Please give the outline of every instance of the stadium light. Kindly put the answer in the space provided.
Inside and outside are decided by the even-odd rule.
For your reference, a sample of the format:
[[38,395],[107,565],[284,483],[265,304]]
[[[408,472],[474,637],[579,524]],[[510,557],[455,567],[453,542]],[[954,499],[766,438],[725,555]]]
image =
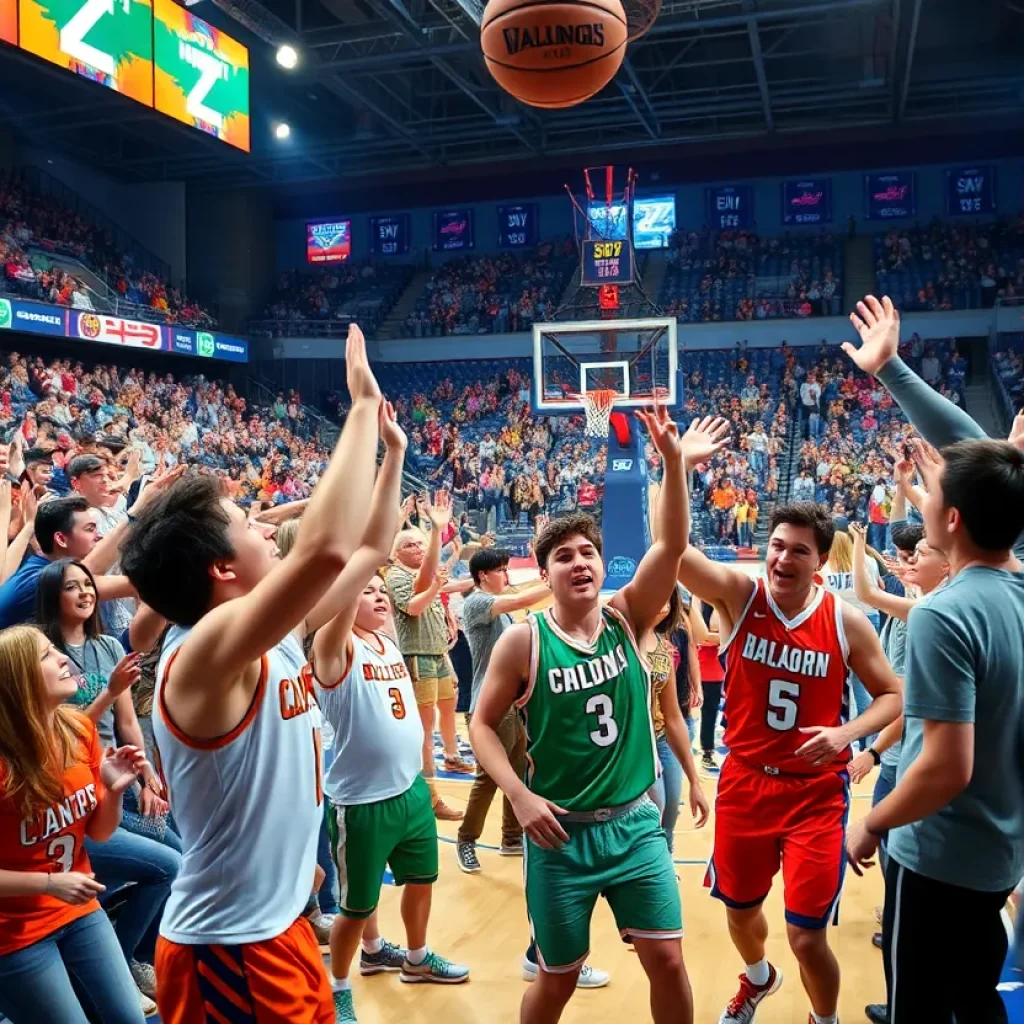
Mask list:
[[280,122],[275,124],[273,130],[275,138],[279,140],[285,140],[289,138],[291,133],[290,125],[286,122]]
[[295,68],[299,61],[299,55],[296,49],[290,45],[284,44],[279,47],[276,53],[276,60],[279,65],[287,70],[291,70]]

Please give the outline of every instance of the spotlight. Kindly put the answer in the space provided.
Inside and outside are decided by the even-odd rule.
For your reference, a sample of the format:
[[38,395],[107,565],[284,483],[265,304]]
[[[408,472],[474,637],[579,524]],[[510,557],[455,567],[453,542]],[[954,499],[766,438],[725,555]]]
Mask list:
[[297,66],[299,59],[299,55],[295,48],[286,44],[280,46],[276,53],[276,60],[279,65],[288,70],[292,70]]
[[275,124],[273,130],[275,138],[279,140],[285,140],[289,138],[291,133],[290,125],[286,122],[280,122]]

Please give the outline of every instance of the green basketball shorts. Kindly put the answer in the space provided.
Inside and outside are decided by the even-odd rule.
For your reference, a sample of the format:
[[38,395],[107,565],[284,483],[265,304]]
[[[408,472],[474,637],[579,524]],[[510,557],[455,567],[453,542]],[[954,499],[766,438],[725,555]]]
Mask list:
[[641,938],[679,939],[683,933],[679,888],[657,808],[648,799],[621,817],[604,822],[584,823],[562,822],[570,841],[559,850],[542,850],[526,838],[525,863],[527,907],[542,969],[552,973],[568,973],[583,964],[590,953],[590,920],[599,895],[606,896],[621,934]]
[[438,877],[438,841],[430,791],[424,779],[418,775],[412,786],[404,793],[389,799],[368,804],[334,807],[328,821],[332,853],[339,874],[340,906],[342,915],[353,918],[368,918],[377,907],[384,872],[389,865],[396,884],[432,884]]

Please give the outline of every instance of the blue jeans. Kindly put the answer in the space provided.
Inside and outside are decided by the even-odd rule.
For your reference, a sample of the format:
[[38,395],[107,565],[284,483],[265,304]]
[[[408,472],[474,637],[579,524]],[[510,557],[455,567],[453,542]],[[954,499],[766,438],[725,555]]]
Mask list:
[[[879,803],[892,792],[896,784],[897,766],[882,764],[874,788],[872,796],[872,808]],[[887,866],[887,832],[880,842],[880,868],[884,876]]]
[[882,552],[885,550],[886,539],[888,524],[882,523],[869,523],[867,529],[867,543],[877,551]]
[[325,816],[321,822],[317,852],[317,862],[323,871],[325,876],[318,893],[319,908],[322,913],[335,915],[340,913],[337,889],[337,872],[331,852],[330,841],[326,823],[326,816],[328,804],[325,800]]
[[177,837],[160,842],[131,833],[120,826],[106,843],[85,838],[85,845],[96,879],[110,890],[125,887],[125,900],[118,911],[115,932],[126,961],[138,960],[152,964],[161,913],[173,883],[180,869],[181,855],[174,845]]
[[[873,699],[864,686],[860,679],[851,671],[849,679],[852,687],[856,716],[862,714],[870,705]],[[873,610],[866,613],[877,634],[881,629],[880,614]],[[872,734],[858,741],[858,748],[863,751],[874,742],[878,734]]]
[[89,1024],[77,991],[105,1024],[144,1024],[138,993],[110,923],[103,910],[97,910],[55,931],[31,946],[0,957],[0,1012],[14,1024]]
[[678,760],[671,750],[666,736],[663,735],[657,739],[657,751],[662,770],[661,776],[656,780],[649,793],[661,813],[662,826],[665,833],[670,852],[672,852],[674,843],[674,829],[679,813],[682,782],[682,769]]

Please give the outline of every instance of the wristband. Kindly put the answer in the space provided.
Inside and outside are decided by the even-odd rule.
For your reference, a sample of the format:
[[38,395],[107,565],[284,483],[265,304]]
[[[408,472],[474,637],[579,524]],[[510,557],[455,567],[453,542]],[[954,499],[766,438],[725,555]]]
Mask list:
[[870,747],[866,750],[871,755],[876,766],[879,766],[881,763],[881,756],[874,747]]

